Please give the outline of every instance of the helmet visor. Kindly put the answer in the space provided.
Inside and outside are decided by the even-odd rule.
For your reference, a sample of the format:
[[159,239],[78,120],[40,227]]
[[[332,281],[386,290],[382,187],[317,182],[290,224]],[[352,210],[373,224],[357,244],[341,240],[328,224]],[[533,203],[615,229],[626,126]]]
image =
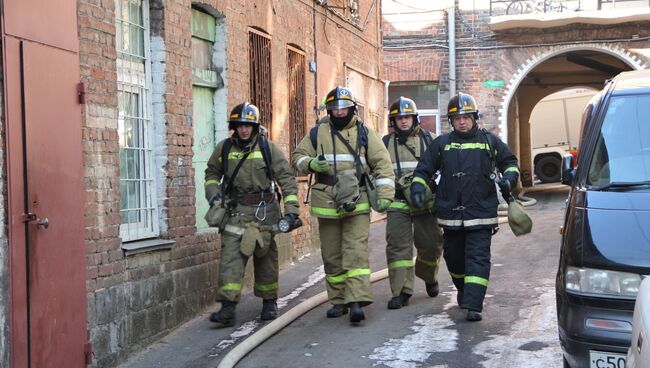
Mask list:
[[336,99],[334,100],[326,103],[326,109],[329,110],[347,108],[356,106],[352,100],[340,99]]

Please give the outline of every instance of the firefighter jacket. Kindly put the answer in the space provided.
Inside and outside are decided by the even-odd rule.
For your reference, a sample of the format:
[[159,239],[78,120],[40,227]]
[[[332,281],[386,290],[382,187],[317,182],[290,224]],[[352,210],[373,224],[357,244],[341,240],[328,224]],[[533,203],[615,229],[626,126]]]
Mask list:
[[[255,136],[247,146],[242,149],[237,142],[237,138],[227,138],[218,143],[215,150],[208,161],[205,173],[205,187],[206,199],[210,200],[216,193],[221,193],[222,185],[229,185],[223,180],[224,174],[224,166],[222,160],[222,152],[225,142],[229,139],[233,142],[227,156],[228,161],[227,168],[228,172],[226,177],[231,178],[233,173],[240,161],[246,153],[250,152],[235,177],[228,197],[237,201],[235,193],[239,194],[241,202],[250,202],[238,204],[250,205],[256,194],[261,199],[275,201],[277,189],[270,179],[261,146],[259,136]],[[296,182],[290,166],[284,155],[273,142],[266,140],[270,155],[268,159],[271,163],[270,167],[273,178],[281,187],[286,213],[299,214],[299,208]]]
[[509,177],[513,188],[516,183],[519,172],[517,159],[505,143],[493,134],[482,129],[475,129],[474,134],[467,134],[466,139],[455,132],[448,133],[436,138],[427,152],[421,159],[415,171],[413,182],[419,182],[425,185],[436,172],[440,170],[440,180],[436,192],[435,207],[439,225],[445,228],[455,229],[468,228],[493,228],[497,226],[497,213],[498,201],[495,182],[494,168]]
[[[333,189],[336,172],[356,169],[355,157],[343,143],[333,132],[334,127],[330,123],[329,117],[322,118],[314,129],[318,129],[316,145],[313,144],[309,134],[304,137],[297,147],[292,158],[293,164],[301,173],[310,173],[309,164],[311,160],[322,154],[330,165],[329,172],[315,175],[317,179],[311,190],[311,214],[321,218],[339,218],[347,216],[371,212],[365,183],[360,182],[360,196],[353,211],[347,212],[338,209],[334,200]],[[395,183],[389,155],[381,140],[374,131],[357,123],[356,114],[344,129],[338,133],[356,150],[362,166],[361,170],[370,172],[376,180],[378,198],[392,200],[394,195]],[[358,131],[367,136],[360,141]],[[364,128],[368,134],[363,133]]]
[[[417,166],[419,160],[425,153],[435,136],[417,125],[409,135],[404,143],[401,143],[398,136],[395,132],[383,137],[384,142],[390,155],[392,166],[396,179],[396,185],[395,200],[391,204],[388,211],[397,211],[408,212],[413,215],[429,212],[430,208],[419,209],[409,206],[408,199],[410,180],[406,181],[404,180],[411,176]],[[434,203],[430,201],[426,204],[430,206]]]

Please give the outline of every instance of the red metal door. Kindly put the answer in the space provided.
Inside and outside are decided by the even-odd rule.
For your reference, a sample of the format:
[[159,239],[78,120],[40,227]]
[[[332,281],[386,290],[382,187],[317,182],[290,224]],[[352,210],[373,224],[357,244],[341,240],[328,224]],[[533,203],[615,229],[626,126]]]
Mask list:
[[28,252],[30,344],[32,367],[85,367],[84,347],[86,340],[86,309],[83,193],[83,182],[81,112],[77,92],[79,80],[78,54],[30,42],[23,42],[23,63],[26,164],[26,203],[28,213],[34,214],[35,220],[30,222],[27,231]]
[[8,189],[10,226],[9,230],[12,327],[12,367],[85,367],[85,344],[87,340],[83,198],[83,178],[81,128],[81,110],[78,102],[79,62],[76,53],[40,44],[4,37],[4,50],[6,57],[5,73],[7,112]]

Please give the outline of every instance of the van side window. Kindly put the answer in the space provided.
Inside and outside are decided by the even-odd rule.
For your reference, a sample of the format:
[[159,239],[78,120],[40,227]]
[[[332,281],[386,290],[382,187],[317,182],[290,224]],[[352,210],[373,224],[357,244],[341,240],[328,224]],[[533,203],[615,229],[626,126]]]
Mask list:
[[650,95],[631,96],[615,96],[611,98],[605,118],[599,132],[594,152],[589,167],[587,179],[587,184],[599,186],[614,182],[634,182],[650,180],[650,124],[648,120],[650,116]]

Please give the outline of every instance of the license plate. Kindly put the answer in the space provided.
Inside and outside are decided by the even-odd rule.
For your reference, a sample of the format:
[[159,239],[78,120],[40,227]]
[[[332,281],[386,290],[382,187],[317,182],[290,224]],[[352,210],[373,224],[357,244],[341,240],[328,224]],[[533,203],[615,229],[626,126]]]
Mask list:
[[617,353],[596,351],[590,350],[590,368],[625,368],[626,359],[626,355]]

